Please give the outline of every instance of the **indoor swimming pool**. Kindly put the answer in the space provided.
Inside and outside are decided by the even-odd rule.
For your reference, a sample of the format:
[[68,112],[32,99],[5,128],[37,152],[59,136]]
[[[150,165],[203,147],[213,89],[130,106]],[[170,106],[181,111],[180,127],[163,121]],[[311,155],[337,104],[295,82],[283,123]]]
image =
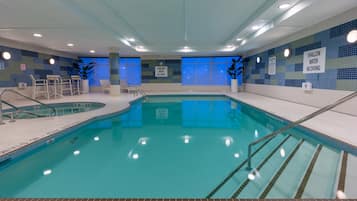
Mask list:
[[256,145],[253,150],[252,169],[247,169],[247,149],[249,143],[287,124],[288,122],[248,105],[231,99],[225,96],[175,96],[148,96],[133,102],[129,109],[121,113],[89,122],[58,137],[45,142],[37,148],[13,158],[0,160],[0,197],[43,198],[248,198],[335,198],[343,153],[337,143],[324,139],[308,130],[303,128],[292,129],[271,139]]

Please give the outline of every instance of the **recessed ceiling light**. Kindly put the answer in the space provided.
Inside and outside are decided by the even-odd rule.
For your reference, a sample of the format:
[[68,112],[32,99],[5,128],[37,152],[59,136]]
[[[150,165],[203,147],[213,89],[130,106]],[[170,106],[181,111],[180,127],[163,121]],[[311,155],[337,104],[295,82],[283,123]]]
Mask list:
[[2,58],[5,60],[10,60],[11,59],[11,55],[10,52],[5,51],[5,52],[2,53]]
[[127,41],[134,42],[135,42],[135,39],[133,38],[128,38]]
[[286,4],[288,3],[279,5],[279,9],[286,9],[290,7],[290,4]]
[[253,27],[252,25],[252,30],[254,30],[254,31],[259,29],[263,26],[261,25],[254,25]]
[[233,45],[227,45],[227,46],[220,50],[221,51],[228,52],[236,50],[237,47]]
[[73,47],[75,45],[72,43],[68,43],[67,46],[69,47]]
[[44,36],[42,34],[38,33],[33,33],[33,36],[38,38],[42,38]]
[[93,54],[97,51],[94,50],[90,50],[89,52]]
[[140,46],[136,46],[135,49],[136,51],[141,52],[146,52],[149,50],[145,48],[146,47]]
[[122,39],[121,42],[122,42],[126,45],[130,47],[131,47],[131,45],[128,40],[124,39]]
[[187,46],[182,47],[184,48],[178,50],[178,52],[183,52],[185,53],[192,52],[196,51]]
[[247,44],[245,43],[248,41],[244,40],[241,42],[241,45]]
[[240,38],[237,38],[236,41],[242,41],[244,39]]

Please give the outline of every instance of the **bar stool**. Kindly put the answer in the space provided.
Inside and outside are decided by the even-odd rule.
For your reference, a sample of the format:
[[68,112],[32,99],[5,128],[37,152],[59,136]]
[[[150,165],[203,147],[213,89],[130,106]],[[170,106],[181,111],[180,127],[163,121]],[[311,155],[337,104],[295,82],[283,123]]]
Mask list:
[[44,94],[47,98],[48,100],[50,97],[49,92],[49,88],[48,83],[46,79],[35,79],[35,77],[31,74],[30,73],[30,77],[32,81],[32,98],[35,99],[36,99],[38,95]]
[[71,78],[72,84],[73,90],[72,88],[73,94],[81,95],[80,94],[80,84],[81,80],[80,76],[76,75],[72,75]]
[[72,84],[72,80],[70,79],[64,79],[61,77],[59,77],[60,93],[63,97],[64,96],[64,92],[67,91],[69,91],[69,93],[72,97],[73,95]]
[[54,97],[55,98],[59,97],[60,96],[61,96],[59,87],[60,85],[60,76],[58,75],[47,75],[46,78],[47,76],[47,81],[48,85],[51,90],[52,94]]

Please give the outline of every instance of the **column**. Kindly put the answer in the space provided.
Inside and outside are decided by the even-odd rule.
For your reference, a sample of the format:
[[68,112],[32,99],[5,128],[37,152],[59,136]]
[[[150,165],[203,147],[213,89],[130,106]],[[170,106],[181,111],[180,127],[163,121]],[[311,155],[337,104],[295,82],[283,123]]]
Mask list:
[[110,83],[111,81],[110,95],[111,95],[115,96],[120,95],[120,87],[119,68],[119,50],[116,49],[111,47],[109,55],[110,73]]

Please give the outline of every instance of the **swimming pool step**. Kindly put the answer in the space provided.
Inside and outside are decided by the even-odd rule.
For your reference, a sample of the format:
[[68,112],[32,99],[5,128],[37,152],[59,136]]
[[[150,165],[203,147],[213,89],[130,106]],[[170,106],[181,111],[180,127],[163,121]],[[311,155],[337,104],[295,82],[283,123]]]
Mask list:
[[244,198],[255,198],[259,196],[262,191],[279,169],[281,165],[293,151],[299,142],[295,138],[291,138],[281,146],[278,150],[274,152],[271,158],[264,163],[257,167],[256,166],[256,171],[260,174],[257,174],[253,181],[247,178],[240,188],[238,188],[233,197]]
[[298,144],[294,150],[285,161],[278,171],[271,180],[270,182],[259,197],[262,198],[293,198],[295,195],[300,183],[301,183],[306,172],[310,164],[316,155],[315,153],[319,151],[319,148],[312,144],[304,140],[301,144]]
[[[217,187],[210,192],[206,198],[226,198],[232,195],[241,184],[247,177],[250,171],[246,169],[247,165],[247,160],[244,161],[226,177]],[[290,136],[279,135],[264,143],[257,149],[253,152],[254,156],[252,162],[254,164],[259,162],[260,161],[264,160],[271,151],[271,150],[281,146],[282,144],[292,137]]]
[[309,179],[301,184],[295,198],[335,198],[337,178],[339,173],[339,166],[341,158],[341,154],[334,150],[324,146],[321,150],[312,170],[306,174],[304,178]]

